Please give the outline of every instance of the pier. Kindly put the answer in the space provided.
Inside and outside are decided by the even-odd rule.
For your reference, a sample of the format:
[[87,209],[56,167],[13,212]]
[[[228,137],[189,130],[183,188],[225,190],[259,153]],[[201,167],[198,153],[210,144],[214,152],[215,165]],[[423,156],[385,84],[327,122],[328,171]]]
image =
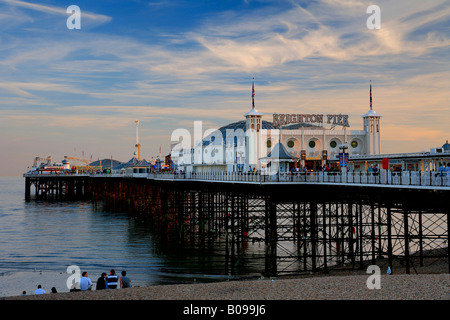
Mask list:
[[226,254],[222,259],[225,274],[233,274],[235,266],[250,264],[255,259],[263,259],[264,269],[259,272],[266,276],[275,276],[284,274],[364,269],[382,259],[396,272],[395,263],[403,268],[405,273],[416,272],[416,267],[443,261],[450,266],[450,259],[448,254],[450,210],[448,177],[410,173],[395,176],[351,174],[327,175],[321,172],[302,174],[280,174],[276,175],[207,173],[195,174],[140,173],[125,175],[104,174],[84,175],[41,175],[25,174],[25,199],[65,201],[69,200],[91,200],[94,206],[105,211],[127,213],[131,216],[149,218],[163,237],[176,239],[181,247],[190,246],[206,249],[219,245],[224,246]]

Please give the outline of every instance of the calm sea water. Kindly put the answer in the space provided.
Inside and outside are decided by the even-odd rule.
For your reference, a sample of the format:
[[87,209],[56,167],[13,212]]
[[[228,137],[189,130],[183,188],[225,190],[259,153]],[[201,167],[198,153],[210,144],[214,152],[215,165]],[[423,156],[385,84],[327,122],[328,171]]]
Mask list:
[[117,271],[126,270],[135,285],[142,286],[163,283],[224,280],[229,278],[224,272],[223,254],[220,250],[204,253],[194,248],[181,250],[175,243],[163,241],[153,231],[150,223],[131,218],[124,214],[102,212],[93,208],[91,202],[53,202],[35,201],[25,202],[24,197],[24,177],[0,177],[0,276],[13,272],[40,270],[61,272],[65,273],[69,265],[76,265],[89,272],[93,281],[103,272],[108,272],[112,267]]

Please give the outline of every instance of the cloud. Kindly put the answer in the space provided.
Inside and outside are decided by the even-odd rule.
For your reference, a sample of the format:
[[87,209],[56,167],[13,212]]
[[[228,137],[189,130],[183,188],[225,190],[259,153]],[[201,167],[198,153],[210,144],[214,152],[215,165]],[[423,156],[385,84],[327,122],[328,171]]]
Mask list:
[[[345,0],[304,2],[289,1],[255,7],[253,1],[240,10],[214,11],[184,30],[171,33],[171,27],[158,26],[162,33],[154,34],[154,29],[145,25],[134,35],[127,29],[126,16],[121,16],[125,32],[115,29],[86,30],[68,35],[67,29],[43,28],[30,23],[43,16],[53,24],[56,18],[69,16],[63,8],[22,1],[0,0],[0,5],[7,10],[0,12],[0,29],[9,31],[0,33],[0,129],[8,135],[39,136],[40,140],[54,139],[55,133],[77,138],[80,144],[96,137],[94,149],[129,129],[132,141],[134,119],[142,121],[142,139],[152,140],[157,134],[158,144],[169,144],[171,129],[191,126],[193,120],[203,120],[205,125],[216,127],[241,120],[251,106],[251,80],[254,75],[256,82],[256,105],[258,110],[270,114],[263,119],[271,121],[271,112],[338,112],[350,114],[352,129],[362,128],[361,116],[368,110],[368,84],[371,79],[374,86],[374,109],[383,115],[383,152],[406,151],[403,147],[416,151],[415,146],[442,140],[450,121],[448,110],[450,75],[448,69],[449,49],[448,23],[450,15],[449,7],[443,0],[419,1],[381,1],[382,25],[381,30],[367,30],[366,25],[368,1]],[[103,23],[110,21],[110,17],[93,14],[88,20]],[[158,14],[171,9],[159,4]],[[406,144],[395,144],[396,138]]]
[[0,82],[0,88],[5,90],[16,94],[20,96],[29,97],[34,96],[32,91],[48,92],[53,91],[53,92],[76,93],[85,93],[85,91],[75,88],[66,84],[56,83],[48,83],[42,82],[38,83],[24,82]]
[[[313,5],[308,9],[297,6],[290,10],[269,15],[263,22],[257,19],[258,13],[254,13],[232,17],[226,14],[227,22],[220,21],[220,17],[214,20],[214,25],[197,30],[195,39],[213,54],[231,66],[249,71],[272,67],[292,62],[318,58],[339,61],[349,61],[361,58],[398,56],[404,59],[403,55],[420,56],[428,53],[430,49],[447,47],[450,43],[445,33],[432,32],[422,39],[412,39],[411,34],[428,24],[450,18],[450,7],[439,10],[429,10],[424,17],[417,15],[422,9],[409,6],[405,13],[403,6],[399,8],[388,3],[382,4],[382,29],[373,31],[366,28],[365,21],[368,16],[365,11],[366,2],[343,0],[341,1],[327,1],[318,5]],[[337,6],[343,10],[333,10]],[[439,7],[441,1],[434,4]],[[349,7],[354,9],[349,11]]]

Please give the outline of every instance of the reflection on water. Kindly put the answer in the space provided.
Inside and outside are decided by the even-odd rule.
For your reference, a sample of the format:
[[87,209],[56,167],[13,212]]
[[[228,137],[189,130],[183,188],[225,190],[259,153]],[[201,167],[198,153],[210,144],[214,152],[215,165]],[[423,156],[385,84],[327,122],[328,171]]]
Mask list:
[[[245,255],[230,257],[226,253],[231,251],[226,246],[225,235],[219,232],[205,241],[213,241],[213,245],[181,247],[175,238],[161,237],[149,221],[133,218],[121,213],[111,213],[93,209],[91,202],[66,202],[24,201],[24,178],[0,178],[0,272],[41,270],[66,272],[68,265],[76,265],[96,279],[103,272],[108,272],[112,267],[118,271],[126,270],[135,285],[148,285],[162,283],[224,280],[232,276],[259,276],[272,262],[265,259],[265,231],[264,213],[265,204],[263,199],[254,199],[252,215],[248,222],[249,241],[242,244],[245,249]],[[328,267],[364,261],[387,255],[388,235],[385,209],[372,213],[369,205],[351,204],[352,218],[346,221],[350,209],[336,203],[318,206],[313,210],[318,217],[313,229],[310,224],[307,204],[302,204],[305,216],[292,215],[299,207],[294,203],[282,203],[277,205],[276,225],[277,230],[276,241],[276,265],[278,273],[304,271],[322,267],[326,262]],[[422,243],[424,251],[448,246],[444,237],[447,222],[445,214],[423,215],[423,236],[427,237]],[[404,255],[405,238],[402,213],[393,214],[391,233],[393,255]],[[417,213],[408,214],[410,220],[408,246],[411,253],[419,250],[417,234]]]
[[108,272],[112,267],[118,271],[126,270],[136,285],[146,285],[159,283],[176,282],[206,281],[221,280],[228,278],[225,274],[223,246],[218,245],[212,249],[187,248],[181,249],[179,245],[169,240],[162,241],[149,222],[129,218],[126,214],[106,213],[94,209],[90,202],[62,202],[24,201],[24,182],[22,177],[1,177],[0,182],[0,272],[43,270],[65,272],[68,265],[77,265],[83,270],[87,270],[95,279],[102,272]]

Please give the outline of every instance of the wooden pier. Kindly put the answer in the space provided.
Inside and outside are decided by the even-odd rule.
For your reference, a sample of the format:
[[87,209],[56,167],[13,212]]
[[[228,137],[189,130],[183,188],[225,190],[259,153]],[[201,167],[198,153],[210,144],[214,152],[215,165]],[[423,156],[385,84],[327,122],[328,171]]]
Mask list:
[[127,177],[117,177],[105,175],[91,176],[70,175],[52,176],[25,176],[25,198],[30,199],[61,201],[74,200],[89,200],[99,209],[111,212],[122,212],[152,220],[162,236],[177,239],[180,246],[211,247],[220,243],[225,246],[224,271],[230,275],[238,263],[255,257],[253,247],[260,249],[264,267],[260,274],[272,276],[289,273],[318,272],[341,269],[362,269],[382,258],[391,266],[400,261],[406,273],[411,273],[416,267],[438,259],[450,265],[448,250],[450,213],[449,190],[428,188],[382,188],[375,186],[287,183],[249,183],[226,181],[169,180]]

